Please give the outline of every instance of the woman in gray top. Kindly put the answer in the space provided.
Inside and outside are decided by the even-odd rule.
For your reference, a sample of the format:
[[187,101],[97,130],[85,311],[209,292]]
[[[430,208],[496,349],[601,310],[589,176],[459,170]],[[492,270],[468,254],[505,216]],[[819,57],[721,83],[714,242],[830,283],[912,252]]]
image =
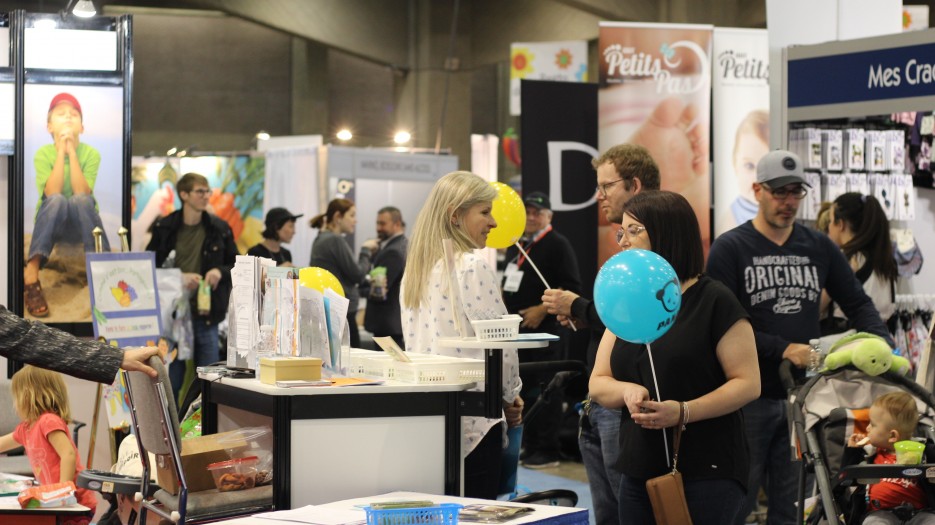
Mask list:
[[363,243],[359,257],[355,260],[353,252],[343,235],[354,232],[356,224],[356,208],[352,200],[337,198],[330,202],[325,213],[313,217],[310,222],[311,227],[321,230],[312,245],[310,266],[323,268],[334,274],[341,284],[350,303],[348,307],[347,317],[350,335],[350,345],[354,348],[360,348],[360,340],[356,317],[359,299],[358,285],[369,272],[371,264],[371,255],[377,246],[377,240],[368,240]]
[[41,323],[25,320],[0,305],[0,356],[67,374],[82,379],[108,384],[113,383],[117,372],[120,368],[130,371],[142,371],[156,378],[156,371],[144,363],[158,351],[155,347],[127,349],[122,349],[93,340],[79,339],[65,332],[51,328]]

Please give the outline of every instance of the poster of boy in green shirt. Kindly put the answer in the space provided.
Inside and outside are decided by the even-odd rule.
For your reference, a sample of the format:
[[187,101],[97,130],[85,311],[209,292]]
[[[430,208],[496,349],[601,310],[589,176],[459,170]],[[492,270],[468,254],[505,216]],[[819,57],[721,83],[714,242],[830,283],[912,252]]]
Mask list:
[[[103,228],[97,202],[93,194],[102,157],[97,149],[79,140],[84,131],[82,107],[76,97],[66,91],[53,96],[48,108],[46,129],[54,142],[39,147],[34,156],[35,180],[38,196],[37,210],[24,273],[25,310],[33,317],[47,317],[50,311],[40,283],[40,270],[48,260],[56,243],[62,241],[82,243],[86,252],[95,250],[93,231],[95,227]],[[101,239],[104,252],[111,250],[105,233]]]

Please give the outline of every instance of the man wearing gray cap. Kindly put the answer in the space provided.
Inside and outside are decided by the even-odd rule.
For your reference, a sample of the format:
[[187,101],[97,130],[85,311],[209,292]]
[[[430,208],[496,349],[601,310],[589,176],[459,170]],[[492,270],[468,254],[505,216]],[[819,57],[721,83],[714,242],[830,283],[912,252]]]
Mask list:
[[820,337],[819,318],[821,292],[824,288],[845,311],[853,328],[878,335],[893,343],[884,324],[841,252],[827,236],[795,222],[799,206],[811,186],[804,180],[801,160],[792,152],[776,149],[759,160],[753,191],[759,206],[758,214],[751,220],[719,236],[711,247],[706,270],[711,277],[721,281],[734,292],[748,313],[755,332],[761,380],[761,397],[743,408],[750,451],[750,479],[747,489],[747,503],[739,523],[755,508],[758,489],[763,485],[768,498],[768,524],[795,523],[795,505],[798,470],[792,465],[785,405],[786,393],[781,384],[778,372],[780,361],[788,358],[797,368],[795,373],[802,375],[809,359],[809,340]]

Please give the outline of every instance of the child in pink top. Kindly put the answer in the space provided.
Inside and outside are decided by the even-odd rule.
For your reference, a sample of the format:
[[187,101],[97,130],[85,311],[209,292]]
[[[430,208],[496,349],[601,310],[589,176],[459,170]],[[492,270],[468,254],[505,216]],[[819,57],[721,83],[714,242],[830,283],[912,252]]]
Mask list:
[[[69,432],[68,424],[71,420],[67,390],[62,377],[59,373],[27,365],[13,376],[11,385],[17,413],[22,421],[12,433],[0,437],[0,453],[23,445],[35,477],[40,485],[70,481],[74,482],[78,473],[83,469],[74,443]],[[78,503],[91,509],[87,516],[69,522],[77,525],[89,524],[94,515],[97,499],[94,492],[79,488],[75,491]]]

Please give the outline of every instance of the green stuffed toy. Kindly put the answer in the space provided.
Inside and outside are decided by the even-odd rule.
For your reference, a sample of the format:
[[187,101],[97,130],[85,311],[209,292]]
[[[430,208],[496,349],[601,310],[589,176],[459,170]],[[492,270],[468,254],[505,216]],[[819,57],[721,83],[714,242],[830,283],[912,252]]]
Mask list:
[[825,358],[823,371],[833,370],[851,364],[868,375],[875,376],[890,371],[904,375],[910,371],[910,364],[908,360],[901,356],[893,354],[890,347],[883,338],[869,333],[860,332],[838,340],[831,348],[830,352]]

